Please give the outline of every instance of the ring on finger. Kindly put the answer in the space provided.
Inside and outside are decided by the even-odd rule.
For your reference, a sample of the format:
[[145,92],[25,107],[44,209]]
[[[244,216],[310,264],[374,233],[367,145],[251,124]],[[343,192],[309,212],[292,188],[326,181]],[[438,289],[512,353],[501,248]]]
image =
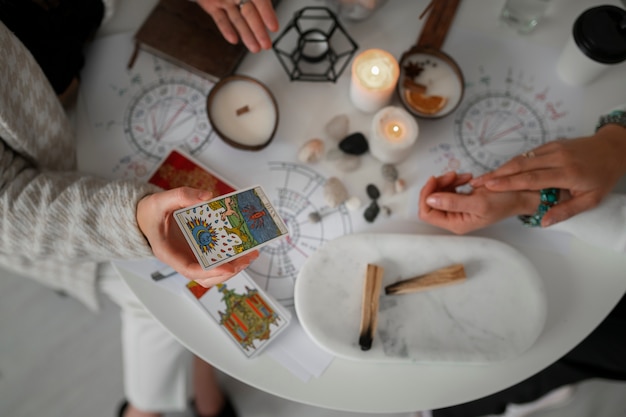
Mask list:
[[536,156],[534,152],[532,150],[527,152],[526,152],[522,154],[523,157],[528,159],[532,158]]
[[240,0],[238,4],[239,11],[240,10],[241,10],[245,4],[249,3],[252,0]]

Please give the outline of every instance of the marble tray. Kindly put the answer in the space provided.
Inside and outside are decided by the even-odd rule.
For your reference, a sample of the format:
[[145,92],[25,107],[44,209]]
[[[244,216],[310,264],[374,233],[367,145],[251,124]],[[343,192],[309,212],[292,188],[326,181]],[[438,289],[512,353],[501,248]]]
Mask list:
[[[514,248],[495,240],[476,237],[387,234],[351,234],[329,242],[311,256],[301,270],[295,284],[295,305],[298,318],[308,335],[324,349],[340,357],[356,360],[383,362],[441,362],[484,363],[514,358],[529,348],[536,340],[543,328],[546,315],[546,299],[542,280],[531,263]],[[371,349],[363,352],[358,344],[363,285],[367,262],[384,267],[377,331]],[[429,272],[456,263],[464,263],[467,279],[459,284],[411,294],[384,295],[384,287],[395,282]]]

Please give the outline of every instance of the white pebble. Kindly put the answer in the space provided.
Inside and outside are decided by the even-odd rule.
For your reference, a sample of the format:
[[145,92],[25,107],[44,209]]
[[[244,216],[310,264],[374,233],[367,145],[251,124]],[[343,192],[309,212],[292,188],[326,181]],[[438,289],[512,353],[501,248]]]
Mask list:
[[349,197],[348,192],[345,186],[339,179],[335,177],[331,177],[325,183],[323,192],[325,199],[327,203],[330,207],[335,208],[346,201]]
[[332,139],[338,141],[342,140],[348,135],[349,127],[349,120],[346,114],[341,114],[334,117],[326,124],[325,129],[326,134]]
[[351,172],[355,170],[360,167],[361,163],[361,157],[355,155],[343,154],[341,157],[334,161],[334,163],[338,170],[345,172]]
[[336,148],[332,148],[331,150],[330,148],[326,154],[326,159],[329,161],[336,161],[341,158],[344,154],[340,149]]
[[313,163],[317,162],[321,159],[324,154],[324,144],[322,140],[318,138],[314,138],[309,140],[303,144],[298,153],[298,161],[305,163]]
[[401,180],[400,178],[395,181],[394,186],[396,193],[400,193],[404,191],[406,188],[406,183],[402,178]]
[[361,207],[362,203],[360,199],[357,196],[353,196],[346,200],[345,205],[348,210],[353,212],[357,210]]

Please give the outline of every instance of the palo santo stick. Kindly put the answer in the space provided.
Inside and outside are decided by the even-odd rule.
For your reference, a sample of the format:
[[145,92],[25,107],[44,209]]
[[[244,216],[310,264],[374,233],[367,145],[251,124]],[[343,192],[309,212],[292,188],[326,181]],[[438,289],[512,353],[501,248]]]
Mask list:
[[385,287],[385,294],[392,295],[404,294],[432,289],[438,287],[459,283],[465,280],[466,276],[463,264],[455,264],[434,271],[429,273],[395,283]]
[[378,265],[368,264],[366,274],[363,292],[362,303],[362,309],[359,339],[359,344],[362,350],[370,350],[377,324],[379,304],[382,280],[384,269]]

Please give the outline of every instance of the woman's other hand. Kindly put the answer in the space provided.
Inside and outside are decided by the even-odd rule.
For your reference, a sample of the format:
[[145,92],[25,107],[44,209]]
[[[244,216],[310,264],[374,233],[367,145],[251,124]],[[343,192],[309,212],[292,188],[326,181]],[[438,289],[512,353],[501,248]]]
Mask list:
[[457,187],[468,184],[472,177],[471,174],[458,174],[454,172],[449,172],[439,177],[431,177],[426,183],[420,192],[419,205],[419,216],[421,220],[457,234],[463,234],[486,227],[506,218],[516,215],[534,213],[539,204],[539,193],[526,191],[512,192],[494,192],[482,187],[474,188],[470,193],[460,193],[456,191]]
[[528,153],[516,157],[495,170],[469,182],[474,187],[484,187],[493,191],[538,190],[546,188],[558,188],[569,191],[571,199],[552,208],[544,217],[542,223],[543,227],[565,220],[577,214],[597,206],[614,187],[618,181],[626,172],[626,129],[620,125],[608,124],[599,129],[593,136],[551,142],[541,146]]
[[198,4],[212,17],[223,36],[229,43],[236,44],[240,39],[251,52],[256,53],[263,49],[271,49],[272,43],[268,31],[276,32],[280,26],[274,9],[271,0],[251,0],[247,1],[233,0],[197,0]]

